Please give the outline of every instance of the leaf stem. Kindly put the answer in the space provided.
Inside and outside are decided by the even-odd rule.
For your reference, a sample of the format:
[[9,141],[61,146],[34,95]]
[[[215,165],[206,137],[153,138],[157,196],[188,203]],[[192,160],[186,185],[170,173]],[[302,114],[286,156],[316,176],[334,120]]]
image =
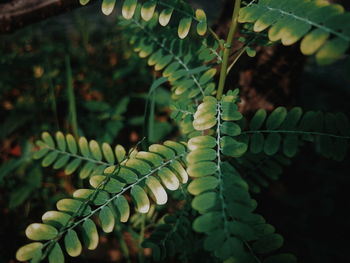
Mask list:
[[72,128],[72,134],[73,132],[75,138],[79,137],[78,136],[78,126],[77,115],[76,100],[74,92],[73,79],[70,57],[68,54],[65,58],[66,74],[67,96],[68,101],[69,117],[69,121]]
[[237,29],[238,21],[238,16],[240,8],[241,2],[241,0],[236,0],[235,3],[233,11],[231,23],[229,33],[226,42],[224,46],[225,50],[224,49],[223,62],[221,67],[220,78],[217,93],[217,99],[220,100],[222,96],[226,80],[228,63],[231,47],[235,33]]
[[142,247],[142,243],[144,239],[145,232],[145,228],[146,214],[142,214],[141,216],[142,218],[141,222],[141,226],[139,236],[139,243],[138,259],[140,263],[143,263],[144,261],[144,252]]
[[227,73],[225,74],[229,74],[230,71],[237,62],[242,55],[243,55],[246,50],[247,50],[248,46],[243,46],[245,47],[242,47],[237,56],[236,56],[234,60],[229,67],[228,66]]

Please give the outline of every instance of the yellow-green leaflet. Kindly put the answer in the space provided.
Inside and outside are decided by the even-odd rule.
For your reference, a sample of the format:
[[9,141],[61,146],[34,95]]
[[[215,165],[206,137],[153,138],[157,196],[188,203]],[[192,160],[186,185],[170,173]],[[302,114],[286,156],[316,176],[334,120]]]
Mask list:
[[103,14],[108,15],[110,15],[112,13],[115,6],[116,0],[103,0],[101,9],[102,9]]

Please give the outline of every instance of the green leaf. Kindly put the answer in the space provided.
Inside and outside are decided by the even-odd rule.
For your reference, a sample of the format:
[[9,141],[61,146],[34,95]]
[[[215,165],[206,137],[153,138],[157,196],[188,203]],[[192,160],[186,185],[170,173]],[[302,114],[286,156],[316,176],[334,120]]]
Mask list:
[[26,228],[25,233],[28,238],[35,241],[44,240],[49,240],[55,238],[58,233],[57,229],[52,226],[44,224],[38,223],[35,223],[31,224]]
[[202,148],[204,149],[199,149],[192,151],[187,155],[186,160],[189,164],[190,164],[202,161],[211,161],[215,160],[217,156],[217,152],[215,150],[206,148]]
[[75,159],[69,163],[66,167],[64,171],[65,173],[65,174],[69,175],[75,172],[80,165],[82,161],[81,159]]
[[291,130],[296,128],[302,116],[303,112],[301,108],[299,107],[295,107],[289,111],[287,116],[284,122],[281,127],[283,129]]
[[140,151],[142,152],[138,152],[135,157],[138,159],[145,161],[152,164],[152,167],[156,167],[161,165],[163,162],[163,160],[160,155],[156,154],[157,153],[146,152]]
[[82,168],[80,171],[79,176],[82,179],[88,178],[91,174],[96,168],[96,165],[95,164],[91,162],[87,162]]
[[123,161],[125,159],[126,153],[126,152],[123,146],[119,145],[118,144],[115,148],[115,154],[117,159],[119,163]]
[[56,139],[58,147],[59,150],[64,151],[66,150],[66,144],[65,137],[62,132],[56,132]]
[[102,147],[103,154],[108,163],[113,164],[115,161],[115,159],[113,151],[110,145],[106,143],[104,143],[103,142]]
[[136,185],[134,185],[131,190],[131,196],[133,199],[136,205],[136,210],[141,213],[146,213],[148,212],[150,207],[150,203],[146,193],[145,192],[140,186]]
[[181,165],[179,161],[175,160],[174,161],[173,160],[169,166],[169,168],[175,172],[180,182],[183,184],[187,183],[188,179],[188,175],[186,171],[182,165]]
[[226,240],[223,244],[218,250],[216,254],[219,257],[224,260],[227,259],[232,256],[236,256],[238,259],[242,254],[243,249],[243,245],[242,241],[234,237],[230,237],[230,238]]
[[152,169],[150,165],[145,161],[137,159],[129,159],[125,162],[125,166],[137,171],[138,173],[143,175],[149,173]]
[[102,228],[105,233],[110,233],[113,231],[115,223],[115,219],[113,214],[111,210],[108,206],[106,206],[102,208],[99,214],[101,225]]
[[281,141],[281,135],[277,133],[269,133],[265,141],[264,148],[264,152],[268,155],[272,156],[272,155],[276,154],[279,149]]
[[263,254],[269,253],[279,248],[283,245],[283,241],[284,241],[282,236],[278,234],[271,234],[262,237],[258,240],[253,243],[252,248],[256,253]]
[[74,230],[70,229],[69,229],[66,234],[64,238],[64,242],[67,253],[72,257],[76,257],[80,255],[82,251],[82,246],[77,234]]
[[151,176],[147,178],[145,182],[148,187],[149,188],[152,195],[151,195],[154,200],[158,205],[162,205],[166,203],[167,201],[167,194],[163,187],[160,183],[155,177]]
[[59,169],[65,166],[68,162],[70,158],[70,156],[66,155],[64,155],[62,156],[56,160],[56,161],[53,166],[54,169]]
[[320,48],[326,42],[330,35],[331,34],[321,29],[315,29],[305,36],[303,40],[301,42],[301,47],[300,45],[301,52],[305,55],[311,55],[318,51]]
[[138,179],[138,178],[137,174],[130,169],[129,169],[125,167],[120,167],[119,170],[118,174],[116,175],[117,179],[123,182],[130,184],[135,183]]
[[168,147],[174,150],[177,154],[178,155],[180,155],[186,153],[186,147],[181,143],[176,142],[168,140],[169,141],[165,141],[163,144]]
[[76,141],[72,135],[71,134],[67,134],[66,137],[66,141],[68,146],[68,150],[73,154],[77,154],[77,150],[78,150]]
[[287,114],[287,112],[286,108],[282,107],[278,107],[271,113],[266,122],[266,128],[272,130],[279,128],[286,118]]
[[80,152],[81,152],[83,156],[89,158],[90,156],[90,152],[88,142],[86,138],[84,137],[80,137],[78,142],[79,144]]
[[143,20],[147,21],[151,20],[154,14],[154,13],[156,6],[156,2],[154,1],[147,1],[142,5],[141,12],[141,16]]
[[196,150],[197,149],[210,148],[214,148],[216,145],[216,140],[214,137],[210,136],[196,136],[198,137],[191,138],[188,142],[188,149],[192,151]]
[[51,135],[47,132],[43,132],[41,138],[42,136],[43,141],[51,148],[55,148],[55,144],[53,139]]
[[82,229],[82,234],[84,242],[86,246],[89,250],[94,250],[98,246],[99,238],[96,226],[94,222],[90,219],[86,219],[82,225],[83,231]]
[[[203,85],[209,82],[216,74],[217,70],[214,68],[207,70],[201,77],[200,76],[199,82],[202,86]],[[216,103],[215,105],[215,110],[216,108]]]
[[49,263],[64,263],[64,256],[61,248],[59,244],[57,243],[56,242],[53,248],[50,252],[48,256],[48,259]]
[[343,56],[343,55],[349,47],[349,41],[346,41],[340,38],[336,38],[331,40],[330,40],[320,48],[316,55],[316,59],[319,65],[326,65],[334,63],[336,61]]
[[158,172],[158,176],[159,176],[164,186],[168,189],[172,191],[179,189],[180,183],[176,175],[170,169],[166,167],[162,167]]
[[205,12],[201,9],[197,9],[195,13],[195,15],[198,21],[199,21],[197,25],[197,31],[198,35],[203,36],[206,34],[207,30],[207,20]]
[[50,152],[42,161],[42,165],[43,167],[47,167],[51,165],[56,159],[58,156],[58,152],[54,151]]
[[33,159],[37,160],[42,158],[43,157],[49,152],[49,148],[41,148],[40,150],[35,152],[33,156]]
[[122,8],[122,16],[126,19],[128,20],[132,18],[134,15],[136,8],[137,4],[137,0],[126,0],[123,5]]
[[90,213],[91,212],[91,208],[88,206],[85,207],[85,209],[82,209],[83,202],[82,202],[78,200],[72,199],[65,198],[67,199],[62,199],[57,202],[56,206],[58,210],[65,212],[75,213],[76,212],[79,210],[80,211],[82,215],[86,215]]
[[93,157],[97,160],[100,161],[102,160],[102,153],[99,145],[95,140],[91,140],[89,143],[89,147]]
[[77,199],[81,199],[84,200],[88,199],[92,201],[95,205],[99,206],[104,204],[110,197],[108,193],[107,192],[102,190],[95,192],[94,190],[90,189],[78,189],[73,193],[73,197]]
[[116,0],[103,0],[102,5],[102,13],[105,15],[110,15],[112,13],[115,6]]
[[214,251],[219,249],[222,245],[226,239],[226,234],[222,229],[218,229],[208,233],[208,235],[205,239],[204,244],[204,248],[209,251]]
[[247,151],[248,147],[246,143],[240,142],[228,136],[225,136],[220,139],[221,148],[221,152],[225,155],[235,157],[239,157],[241,156]]
[[241,134],[241,127],[237,124],[233,122],[225,122],[221,125],[220,129],[223,135],[224,134],[232,136],[237,136]]
[[214,189],[218,186],[219,182],[217,178],[213,176],[205,176],[207,177],[202,177],[192,181],[188,186],[188,191],[193,195],[197,195],[209,190],[213,190]]
[[90,0],[79,0],[80,4],[83,5],[87,5],[85,4],[89,3]]
[[99,188],[104,190],[110,193],[117,193],[123,190],[123,187],[126,185],[113,178],[107,178],[106,176],[98,175],[94,175],[96,176],[92,176],[89,181],[90,185],[95,188]]
[[188,34],[191,26],[192,20],[192,18],[190,17],[185,17],[180,20],[178,28],[178,34],[179,38],[184,39]]
[[175,155],[175,151],[174,151],[170,148],[163,145],[158,144],[154,144],[149,147],[149,151],[160,155],[167,159],[174,159]]
[[283,151],[286,156],[292,158],[290,157],[294,157],[296,155],[298,148],[298,136],[294,134],[288,134],[284,140],[283,147]]
[[238,110],[238,108],[237,104],[232,102],[222,101],[221,104],[222,113],[221,115],[221,119],[227,121],[236,121],[241,120],[243,116],[242,115]]
[[205,162],[201,162],[190,165],[187,169],[187,172],[189,176],[197,178],[198,177],[202,177],[214,174],[217,170],[217,166],[216,163],[208,161],[203,161]]
[[48,211],[42,215],[42,220],[44,224],[52,225],[53,227],[60,228],[66,225],[68,221],[69,221],[71,217],[67,214],[62,212],[54,211]]
[[123,222],[127,222],[130,215],[130,208],[128,202],[124,196],[119,196],[114,202],[115,206],[116,206],[119,213],[120,221]]
[[203,233],[204,232],[209,232],[214,230],[220,227],[222,223],[222,216],[221,212],[210,212],[196,218],[193,223],[193,229],[197,232]]
[[30,260],[31,259],[36,255],[39,253],[41,253],[41,250],[43,246],[43,244],[39,242],[34,242],[23,246],[17,250],[16,255],[16,259],[21,262]]
[[255,133],[251,136],[250,145],[250,151],[255,154],[257,154],[261,152],[263,150],[264,146],[264,135],[261,133]]
[[168,25],[169,22],[171,18],[173,12],[173,8],[169,8],[162,10],[162,11],[159,16],[159,21],[160,25],[164,26]]
[[216,204],[217,198],[217,194],[214,192],[207,192],[196,196],[192,201],[192,207],[196,210],[201,212],[202,211],[206,211],[211,208]]
[[247,241],[247,242],[256,239],[256,234],[255,236],[254,229],[249,225],[235,220],[231,222],[229,222],[229,228],[231,233],[238,237],[242,240]]

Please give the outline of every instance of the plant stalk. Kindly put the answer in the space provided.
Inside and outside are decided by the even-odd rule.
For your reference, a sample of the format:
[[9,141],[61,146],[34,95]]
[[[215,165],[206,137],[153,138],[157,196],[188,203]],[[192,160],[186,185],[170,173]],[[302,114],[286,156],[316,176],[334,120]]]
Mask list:
[[68,54],[65,58],[66,72],[66,77],[67,93],[68,97],[69,117],[69,121],[72,128],[72,131],[75,138],[79,137],[78,136],[78,127],[77,116],[76,101],[74,92],[73,81],[73,77],[70,59],[71,58]]
[[224,89],[227,75],[227,71],[230,52],[233,41],[234,36],[236,32],[238,24],[238,17],[241,4],[241,0],[236,0],[235,3],[233,11],[231,23],[229,32],[224,48],[225,48],[223,58],[223,62],[221,67],[219,83],[217,93],[217,99],[220,100],[223,94]]
[[142,214],[141,217],[142,217],[140,233],[139,234],[139,246],[138,257],[139,263],[143,263],[144,261],[144,252],[142,246],[142,242],[144,241],[145,229],[146,214]]

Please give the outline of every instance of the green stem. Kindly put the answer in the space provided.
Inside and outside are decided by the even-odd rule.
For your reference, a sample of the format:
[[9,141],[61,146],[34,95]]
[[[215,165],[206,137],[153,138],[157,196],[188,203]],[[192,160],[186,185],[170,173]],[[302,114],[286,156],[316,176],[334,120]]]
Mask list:
[[341,139],[350,139],[350,136],[345,136],[332,134],[328,133],[316,132],[311,131],[309,132],[305,131],[291,130],[258,130],[254,131],[244,131],[240,134],[242,135],[247,134],[266,133],[273,133],[290,134],[305,135],[320,136],[324,136]]
[[225,48],[223,58],[223,62],[221,67],[220,78],[217,93],[217,99],[220,100],[222,96],[226,80],[227,74],[227,70],[229,58],[231,47],[235,33],[237,29],[238,22],[238,18],[241,2],[241,0],[236,0],[235,3],[233,12],[232,17],[232,19],[228,36],[225,44]]
[[69,54],[65,57],[66,71],[66,80],[68,99],[69,115],[69,119],[72,129],[73,134],[77,139],[78,135],[78,129],[77,116],[76,101],[74,91],[73,81],[73,77],[70,59],[70,58]]
[[229,67],[228,66],[227,73],[225,74],[229,74],[230,71],[237,62],[242,55],[243,55],[247,48],[247,46],[246,46],[244,47],[243,47],[235,58],[234,60]]
[[140,263],[143,263],[144,261],[144,252],[142,246],[142,242],[144,241],[145,229],[146,214],[142,214],[141,216],[142,218],[141,223],[141,227],[139,235],[139,247],[138,258]]
[[[123,236],[123,232],[119,226],[120,225],[116,224],[114,230],[115,235],[118,240],[121,252],[122,252],[123,257],[127,263],[131,263],[130,255],[128,247],[126,241],[125,241]],[[111,207],[113,207],[112,205]]]

